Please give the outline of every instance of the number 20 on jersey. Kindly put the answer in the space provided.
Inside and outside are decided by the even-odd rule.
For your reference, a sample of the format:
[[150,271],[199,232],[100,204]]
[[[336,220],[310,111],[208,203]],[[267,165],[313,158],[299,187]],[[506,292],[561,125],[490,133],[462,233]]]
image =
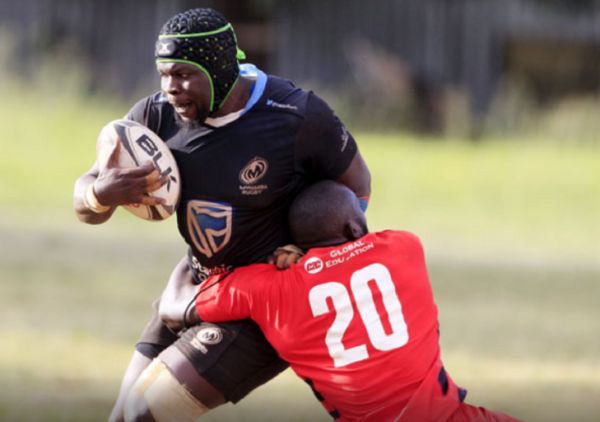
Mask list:
[[[383,264],[375,263],[354,272],[351,277],[350,284],[350,292],[344,284],[335,281],[323,283],[312,288],[309,293],[309,300],[313,315],[317,317],[331,312],[326,299],[331,298],[335,314],[334,320],[327,332],[325,342],[335,367],[341,367],[369,358],[366,343],[346,349],[343,344],[343,337],[354,317],[354,312],[352,304],[353,299],[368,334],[369,340],[373,347],[382,351],[387,351],[404,346],[409,341],[408,332],[401,305],[389,270]],[[386,335],[381,317],[377,311],[372,293],[368,285],[370,281],[374,281],[381,294],[384,306],[392,329],[390,333]]]

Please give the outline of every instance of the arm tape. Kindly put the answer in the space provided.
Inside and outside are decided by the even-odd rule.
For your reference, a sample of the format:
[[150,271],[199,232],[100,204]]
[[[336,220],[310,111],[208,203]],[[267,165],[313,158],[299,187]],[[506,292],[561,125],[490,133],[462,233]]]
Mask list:
[[111,207],[103,205],[99,202],[96,196],[94,189],[94,183],[91,183],[86,189],[83,201],[86,208],[95,213],[100,214],[104,213],[110,210]]

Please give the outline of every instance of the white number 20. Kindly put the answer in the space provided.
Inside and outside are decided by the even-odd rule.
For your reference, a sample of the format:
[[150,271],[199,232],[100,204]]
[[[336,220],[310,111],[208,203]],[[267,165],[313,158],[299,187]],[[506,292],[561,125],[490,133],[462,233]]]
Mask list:
[[[408,342],[408,331],[394,284],[389,271],[383,264],[375,263],[354,272],[351,277],[351,293],[354,297],[356,305],[367,331],[371,343],[377,350],[386,351],[401,347]],[[342,283],[336,282],[328,282],[311,288],[309,295],[309,300],[314,318],[330,312],[326,299],[331,298],[336,316],[326,335],[325,341],[336,368],[369,358],[367,346],[363,344],[346,349],[342,341],[344,335],[354,316],[350,293]],[[379,314],[376,309],[372,293],[368,285],[369,281],[374,281],[380,291],[385,309],[388,315],[392,330],[391,334],[386,334]]]

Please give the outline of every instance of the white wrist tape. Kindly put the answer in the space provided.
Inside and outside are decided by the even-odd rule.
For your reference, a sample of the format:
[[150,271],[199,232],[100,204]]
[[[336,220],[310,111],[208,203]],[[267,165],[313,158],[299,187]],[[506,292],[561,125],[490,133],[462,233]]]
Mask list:
[[98,200],[94,191],[94,182],[87,187],[85,192],[84,199],[84,203],[85,207],[93,212],[100,214],[109,211],[111,207],[100,204]]

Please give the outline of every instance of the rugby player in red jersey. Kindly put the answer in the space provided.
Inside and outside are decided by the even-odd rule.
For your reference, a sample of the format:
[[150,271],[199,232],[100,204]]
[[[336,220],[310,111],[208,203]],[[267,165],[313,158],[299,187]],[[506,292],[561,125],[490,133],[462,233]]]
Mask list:
[[[307,382],[333,418],[342,421],[515,421],[513,417],[464,403],[466,391],[456,386],[443,367],[440,352],[437,313],[421,243],[415,235],[402,231],[368,233],[365,218],[352,191],[336,182],[326,181],[311,186],[296,198],[290,211],[290,227],[297,244],[304,249],[311,248],[303,258],[283,272],[268,264],[257,264],[236,269],[231,274],[211,277],[199,286],[191,286],[187,294],[196,294],[195,302],[185,310],[185,322],[193,324],[202,321],[223,321],[250,318],[257,322],[268,340],[299,376]],[[184,303],[180,300],[178,312],[164,316],[170,325],[178,325]],[[211,337],[209,329],[198,340],[199,344]],[[163,301],[178,302],[176,297],[163,297]]]

